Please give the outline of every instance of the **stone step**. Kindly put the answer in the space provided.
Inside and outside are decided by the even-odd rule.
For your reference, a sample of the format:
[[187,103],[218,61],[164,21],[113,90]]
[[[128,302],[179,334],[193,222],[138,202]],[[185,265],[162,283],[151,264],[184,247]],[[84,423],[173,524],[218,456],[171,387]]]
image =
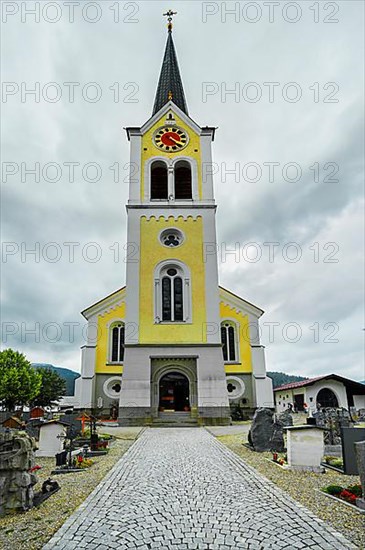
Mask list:
[[154,428],[197,428],[199,427],[197,422],[193,423],[180,422],[180,423],[176,422],[172,423],[172,422],[161,423],[157,422],[153,422],[151,426],[149,427]]
[[159,413],[159,415],[153,422],[152,427],[197,427],[198,425],[197,419],[191,417],[189,412],[177,412],[173,413]]

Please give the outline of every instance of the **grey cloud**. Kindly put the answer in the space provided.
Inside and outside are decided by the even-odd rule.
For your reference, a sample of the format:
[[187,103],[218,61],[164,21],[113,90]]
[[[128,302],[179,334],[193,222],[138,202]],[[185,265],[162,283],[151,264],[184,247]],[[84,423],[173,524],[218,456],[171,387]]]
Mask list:
[[[305,171],[302,181],[293,185],[280,178],[272,184],[264,178],[256,184],[216,178],[218,239],[231,248],[236,243],[278,241],[281,245],[294,240],[306,251],[303,260],[294,265],[282,260],[270,263],[266,257],[255,264],[227,262],[220,265],[220,283],[267,310],[262,322],[299,323],[303,328],[303,338],[294,344],[277,337],[272,343],[263,332],[269,368],[308,376],[336,371],[357,379],[365,378],[362,361],[360,301],[363,287],[359,270],[363,250],[361,196],[361,175],[363,168],[362,106],[363,86],[359,69],[363,62],[362,3],[340,1],[340,24],[313,24],[313,15],[302,2],[303,18],[296,24],[285,23],[279,15],[271,25],[265,15],[257,24],[236,23],[229,17],[224,25],[218,15],[201,23],[201,2],[176,2],[175,40],[190,113],[198,123],[219,126],[214,147],[214,162],[221,164],[274,161],[299,163]],[[93,265],[77,255],[74,264],[64,258],[56,264],[29,260],[23,264],[17,255],[2,264],[3,321],[48,323],[83,322],[79,311],[122,286],[126,278],[123,258],[116,264],[110,246],[119,241],[121,248],[126,240],[126,215],[124,207],[128,197],[127,183],[114,183],[109,166],[119,161],[124,179],[123,167],[129,160],[129,148],[122,126],[140,125],[150,116],[165,43],[165,32],[161,2],[139,2],[138,24],[114,24],[104,1],[104,18],[94,26],[76,18],[75,24],[24,24],[13,20],[4,26],[3,68],[5,81],[79,83],[98,82],[104,92],[100,102],[86,103],[76,91],[75,103],[20,102],[18,98],[9,98],[3,117],[3,161],[35,163],[98,162],[104,171],[102,180],[94,184],[83,181],[78,172],[75,183],[68,183],[66,172],[57,184],[12,178],[2,188],[2,239],[27,244],[55,242],[97,242],[104,252],[101,260]],[[80,333],[72,344],[64,331],[59,343],[23,341],[16,334],[13,344],[35,361],[46,361],[79,370],[79,347],[84,342]],[[272,104],[264,97],[256,103],[235,102],[231,95],[223,103],[219,93],[202,102],[202,83],[211,82],[228,85],[280,81],[279,95]],[[314,184],[309,166],[316,162],[338,162],[341,180],[338,184]],[[340,325],[340,343],[312,343],[308,325],[332,321]],[[314,263],[308,247],[315,242],[324,243],[332,241],[339,243],[339,264]],[[338,104],[313,103],[313,91],[308,88],[315,83],[337,82],[340,88]],[[280,88],[292,80],[302,86],[304,99],[294,104],[283,101]],[[138,86],[137,103],[127,103],[124,84],[133,82]],[[115,103],[109,87],[119,81],[122,101]]]

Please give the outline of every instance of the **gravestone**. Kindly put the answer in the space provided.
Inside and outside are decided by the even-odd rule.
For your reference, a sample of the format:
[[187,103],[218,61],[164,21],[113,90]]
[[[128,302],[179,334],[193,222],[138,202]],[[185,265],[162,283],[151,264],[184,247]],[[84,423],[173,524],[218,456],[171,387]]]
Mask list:
[[284,426],[292,426],[293,424],[293,417],[291,413],[287,410],[285,410],[277,415],[278,421]]
[[8,432],[0,435],[0,517],[15,511],[25,511],[32,507],[34,494],[33,487],[38,481],[36,475],[30,471],[34,466],[34,456],[35,442],[24,432],[12,433]]
[[262,452],[271,450],[271,442],[273,435],[274,428],[273,415],[273,410],[266,408],[258,408],[254,415],[251,427],[249,431],[248,438],[249,443],[253,448],[256,451]]
[[316,425],[323,428],[326,428],[325,437],[325,445],[341,445],[341,432],[342,428],[347,428],[352,426],[351,420],[349,412],[345,409],[328,408],[324,408],[312,414],[314,419],[315,417]]
[[342,448],[344,471],[345,475],[359,475],[357,464],[355,452],[355,443],[363,441],[365,438],[365,428],[342,428],[341,432]]
[[365,441],[361,441],[359,442],[355,442],[354,447],[355,445],[355,451],[357,459],[357,463],[362,489],[362,498],[357,498],[356,503],[359,508],[365,510]]
[[293,426],[287,428],[287,448],[288,468],[303,471],[309,471],[317,473],[321,473],[325,471],[321,464],[324,453],[324,429],[314,426],[307,425]]
[[64,440],[66,436],[66,428],[68,425],[62,422],[56,421],[44,422],[40,427],[38,449],[36,455],[43,457],[55,457],[58,453],[62,451],[64,446]]
[[289,411],[287,410],[274,416],[273,433],[270,442],[270,450],[277,452],[285,452],[284,433],[284,428],[288,427],[293,425],[293,418]]

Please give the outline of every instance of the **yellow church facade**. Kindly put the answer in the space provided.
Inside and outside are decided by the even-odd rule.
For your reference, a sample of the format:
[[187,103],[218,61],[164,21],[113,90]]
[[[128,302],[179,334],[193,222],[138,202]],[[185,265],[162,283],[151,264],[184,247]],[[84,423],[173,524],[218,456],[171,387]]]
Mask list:
[[232,404],[250,412],[259,406],[273,407],[272,381],[266,376],[264,350],[259,338],[259,319],[264,311],[218,285],[216,217],[212,171],[212,145],[215,135],[215,127],[201,127],[189,116],[172,36],[171,23],[152,116],[143,126],[126,128],[130,145],[131,170],[127,208],[128,240],[125,286],[82,312],[89,324],[89,340],[82,350],[81,378],[76,382],[76,403],[79,408],[98,408],[106,414],[113,406],[122,425],[181,422],[187,424],[216,424],[229,422]]

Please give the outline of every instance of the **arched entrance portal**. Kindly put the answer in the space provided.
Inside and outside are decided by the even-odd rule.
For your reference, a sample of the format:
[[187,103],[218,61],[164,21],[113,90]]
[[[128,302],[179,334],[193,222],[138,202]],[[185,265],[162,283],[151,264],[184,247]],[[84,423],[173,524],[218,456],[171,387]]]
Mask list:
[[317,395],[317,404],[320,404],[321,407],[330,408],[337,408],[339,407],[338,400],[335,394],[331,389],[327,388],[322,388]]
[[183,411],[190,412],[190,402],[189,381],[187,377],[179,372],[170,372],[162,377],[159,382],[159,411],[165,411],[178,412]]

